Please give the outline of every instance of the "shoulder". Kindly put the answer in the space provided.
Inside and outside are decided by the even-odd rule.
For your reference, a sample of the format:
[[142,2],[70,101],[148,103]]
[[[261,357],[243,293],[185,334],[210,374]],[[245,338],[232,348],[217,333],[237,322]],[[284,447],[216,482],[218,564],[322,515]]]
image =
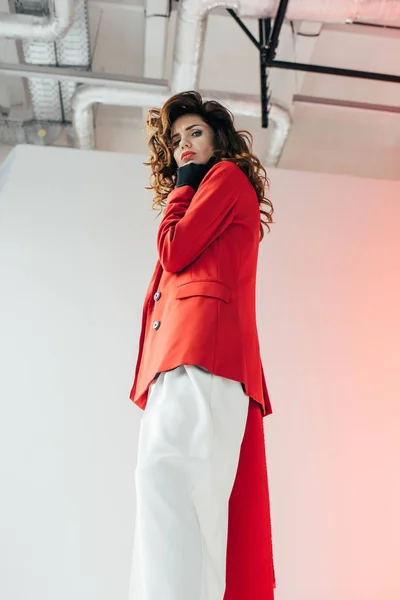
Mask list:
[[233,173],[238,171],[242,172],[238,165],[232,161],[228,159],[226,159],[218,162],[211,168],[222,172],[226,172]]
[[251,184],[247,176],[237,164],[230,160],[222,160],[214,165],[210,171],[210,175],[213,174],[217,177],[218,175],[221,179],[233,181],[234,180],[236,184],[241,184],[245,186]]

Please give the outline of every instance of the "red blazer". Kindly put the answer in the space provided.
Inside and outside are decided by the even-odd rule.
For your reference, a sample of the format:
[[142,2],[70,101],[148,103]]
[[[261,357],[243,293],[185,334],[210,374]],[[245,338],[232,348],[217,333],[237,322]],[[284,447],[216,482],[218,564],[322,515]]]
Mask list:
[[144,411],[147,401],[148,387],[157,374],[184,364],[198,365],[217,375],[241,382],[247,395],[261,405],[263,417],[272,412],[261,360],[256,320],[256,275],[259,245],[260,212],[256,192],[247,177],[237,165],[229,161],[223,161],[214,165],[203,179],[197,191],[189,186],[176,187],[168,196],[168,202],[157,235],[158,260],[145,297],[142,315],[142,326],[134,382],[129,398]]
[[157,236],[158,260],[145,297],[142,318],[142,327],[134,382],[130,397],[140,408],[145,409],[149,385],[157,373],[185,364],[197,364],[215,374],[241,382],[250,399],[248,416],[240,453],[237,472],[229,502],[225,600],[274,600],[275,584],[269,490],[267,471],[263,417],[272,412],[261,362],[256,322],[255,291],[259,241],[260,213],[255,190],[239,167],[230,161],[215,164],[202,181],[196,193],[189,185],[172,190]]

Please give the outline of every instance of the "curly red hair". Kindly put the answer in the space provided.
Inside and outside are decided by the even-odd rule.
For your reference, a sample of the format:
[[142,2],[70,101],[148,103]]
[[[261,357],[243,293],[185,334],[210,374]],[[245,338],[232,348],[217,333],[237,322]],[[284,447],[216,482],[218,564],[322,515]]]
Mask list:
[[151,151],[150,161],[143,164],[151,167],[150,185],[147,189],[154,189],[153,210],[163,209],[169,194],[175,187],[178,167],[174,158],[171,142],[171,128],[176,119],[185,114],[197,114],[212,128],[214,135],[214,154],[218,160],[229,160],[237,164],[246,175],[256,191],[260,208],[260,243],[264,236],[263,225],[270,231],[269,223],[273,223],[272,215],[274,211],[272,203],[265,195],[269,182],[266,172],[260,161],[252,152],[253,137],[249,132],[244,130],[236,131],[234,125],[234,118],[231,112],[215,100],[204,101],[199,93],[194,90],[173,95],[160,109],[154,108],[150,110],[146,121],[149,141],[148,146]]

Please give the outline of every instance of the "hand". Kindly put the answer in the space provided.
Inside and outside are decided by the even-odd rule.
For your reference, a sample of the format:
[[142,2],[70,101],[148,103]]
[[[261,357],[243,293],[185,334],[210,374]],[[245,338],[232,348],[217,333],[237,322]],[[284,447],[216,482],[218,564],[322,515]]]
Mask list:
[[191,162],[179,168],[178,171],[176,187],[180,187],[185,185],[189,185],[195,190],[197,190],[202,180],[206,174],[212,167],[216,163],[216,159],[213,155],[206,164],[199,164]]

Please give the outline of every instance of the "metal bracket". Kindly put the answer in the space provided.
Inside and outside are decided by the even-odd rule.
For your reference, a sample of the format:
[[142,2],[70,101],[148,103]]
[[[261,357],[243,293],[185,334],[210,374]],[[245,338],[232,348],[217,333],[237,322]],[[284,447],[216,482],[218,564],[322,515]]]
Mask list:
[[278,45],[279,37],[287,9],[289,0],[281,0],[278,9],[274,23],[274,26],[271,32],[271,19],[259,19],[259,42],[232,9],[227,9],[228,12],[235,20],[259,51],[260,55],[261,108],[262,116],[262,127],[267,129],[270,97],[268,86],[268,68],[277,68],[317,73],[395,83],[400,83],[400,76],[388,74],[323,66],[319,65],[299,63],[275,60],[276,50]]

